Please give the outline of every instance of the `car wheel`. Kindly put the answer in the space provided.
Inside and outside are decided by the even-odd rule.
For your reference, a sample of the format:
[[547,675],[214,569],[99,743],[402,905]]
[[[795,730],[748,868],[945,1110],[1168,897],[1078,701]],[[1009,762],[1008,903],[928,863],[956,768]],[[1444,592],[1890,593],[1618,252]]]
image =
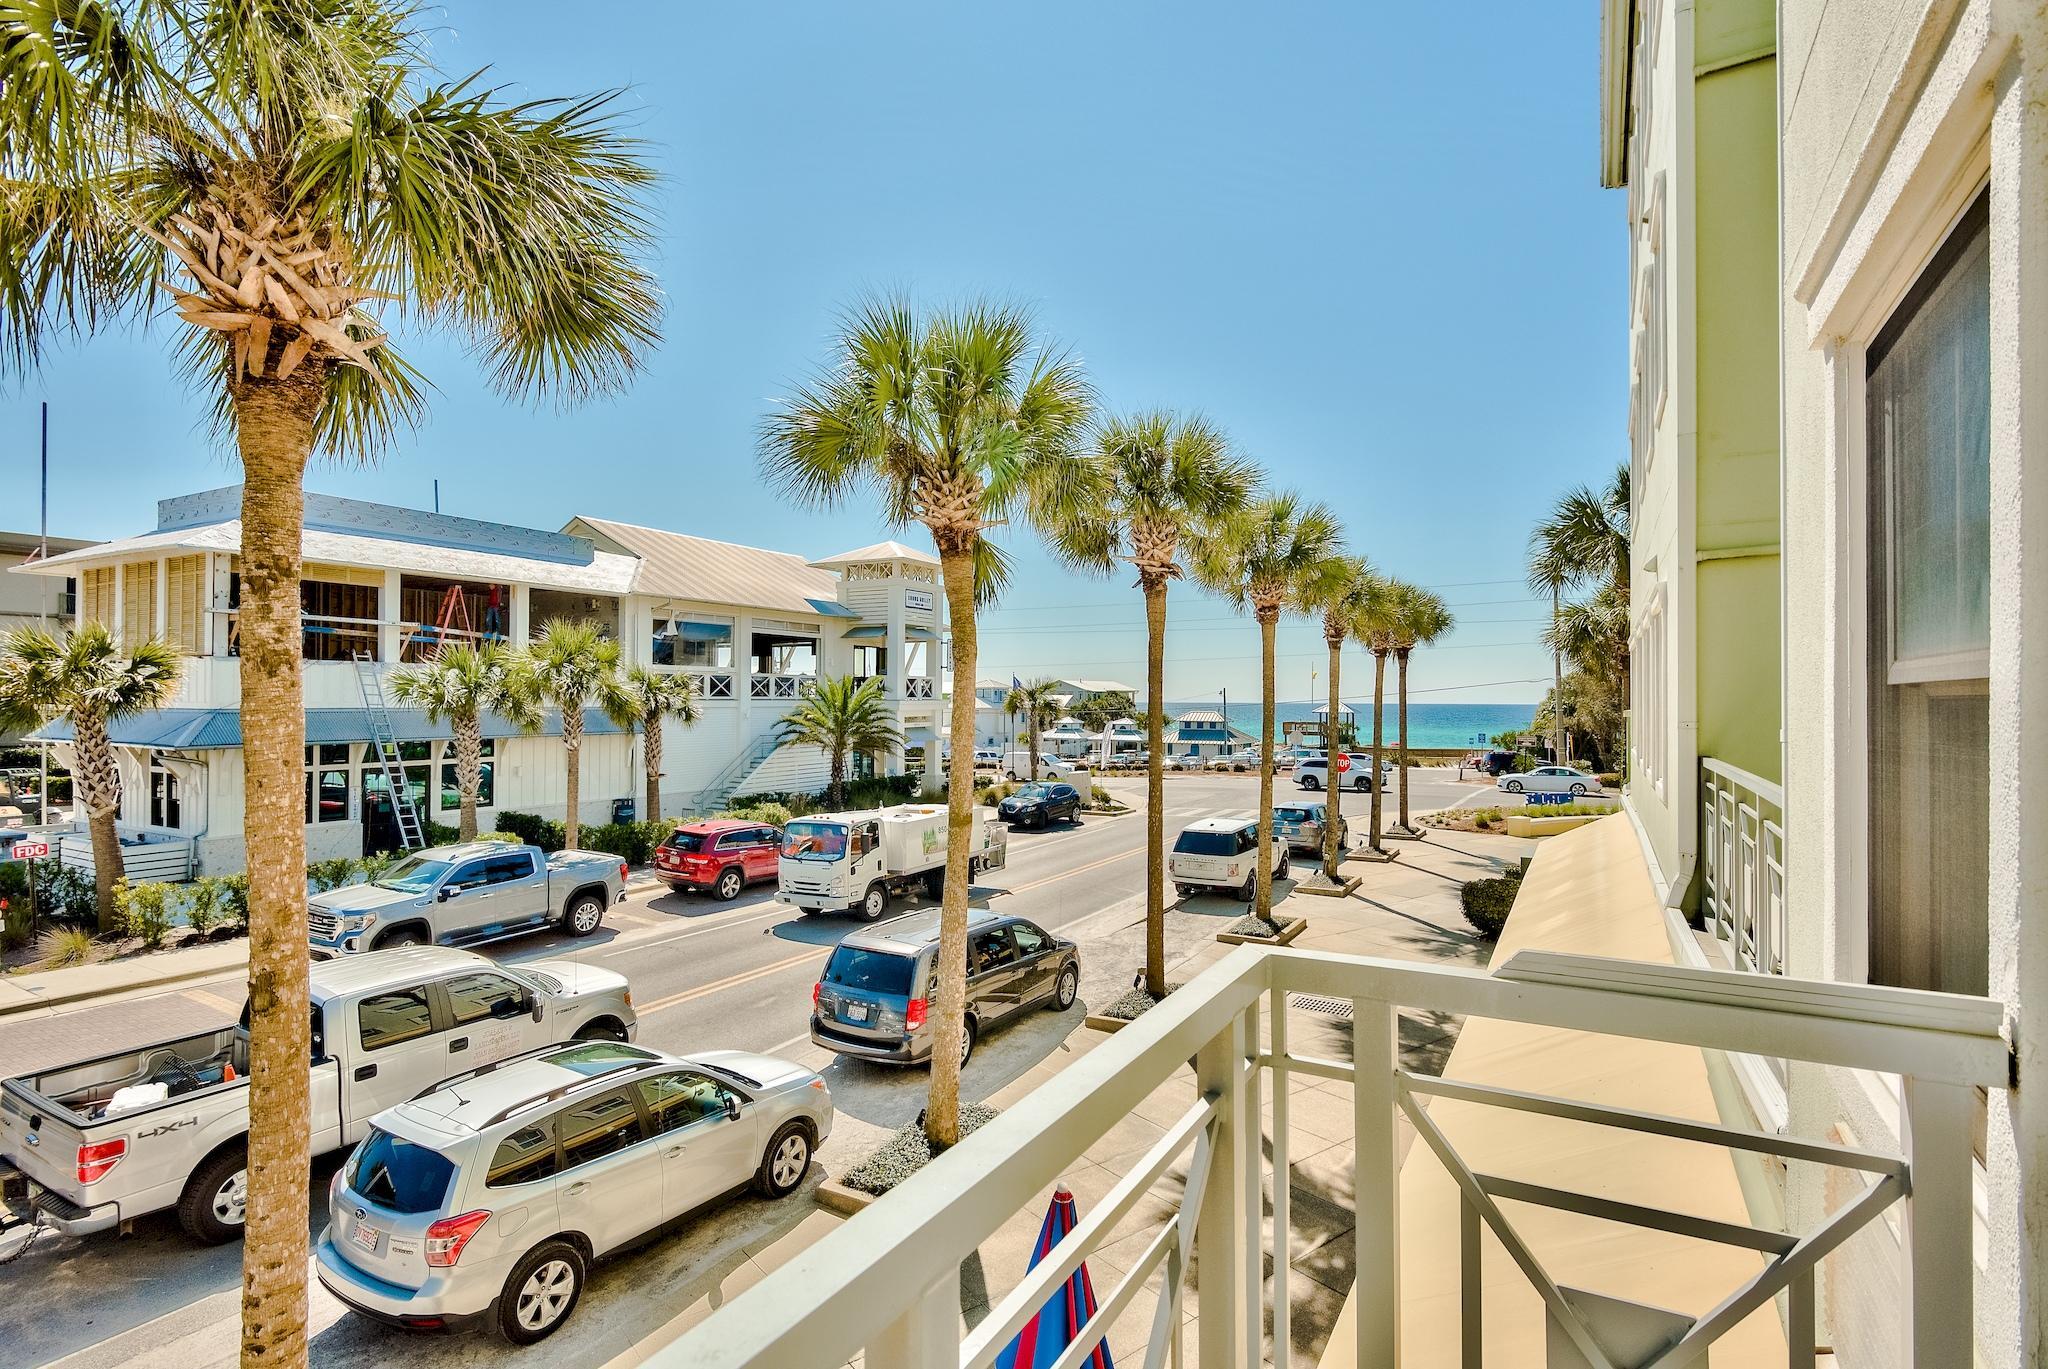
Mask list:
[[1355,792],[1364,793],[1370,792],[1370,782],[1363,774],[1354,781],[1354,788]]
[[1284,855],[1273,877],[1277,880],[1289,878],[1291,867],[1290,860]]
[[735,900],[740,894],[744,885],[744,880],[739,868],[729,867],[718,876],[713,892],[718,899],[729,902]]
[[373,948],[379,950],[425,945],[425,937],[415,928],[404,928],[381,937],[374,943]]
[[786,1197],[800,1186],[811,1162],[811,1144],[809,1134],[802,1122],[792,1121],[785,1124],[775,1132],[764,1151],[755,1182],[756,1190],[765,1197],[774,1198]]
[[572,936],[581,938],[593,934],[603,924],[604,902],[594,895],[584,894],[572,901],[564,916],[564,928]]
[[1313,775],[1304,774],[1298,777],[1298,786],[1304,790],[1315,791],[1320,788],[1320,783]]
[[972,1055],[976,1042],[976,1027],[973,1019],[969,1018],[963,1024],[963,1029],[959,1063],[963,1069]]
[[1237,889],[1237,896],[1241,901],[1251,902],[1256,898],[1257,886],[1257,878],[1255,870],[1246,876],[1244,883]]
[[933,899],[939,899],[943,897],[945,877],[944,866],[925,873],[922,883],[927,896]]
[[879,920],[887,910],[887,892],[883,885],[879,883],[869,886],[857,911],[863,921],[872,922]]
[[1078,969],[1070,964],[1061,971],[1053,998],[1055,1010],[1064,1011],[1072,1007],[1078,993]]
[[1587,792],[1585,784],[1575,782],[1570,787],[1570,792],[1575,796],[1583,796]]
[[1524,786],[1522,782],[1518,781],[1509,781],[1502,786],[1505,792],[1514,793],[1518,794],[1524,792]]
[[224,1149],[207,1160],[190,1177],[178,1203],[178,1222],[193,1239],[208,1245],[218,1245],[243,1237],[247,1189],[247,1151],[239,1145]]
[[573,1039],[580,1041],[626,1041],[626,1033],[620,1025],[608,1019],[602,1019],[583,1024],[573,1034]]
[[569,1318],[579,1300],[585,1276],[584,1256],[573,1245],[559,1241],[544,1243],[521,1259],[508,1277],[498,1303],[496,1323],[502,1335],[514,1344],[532,1344],[549,1336]]

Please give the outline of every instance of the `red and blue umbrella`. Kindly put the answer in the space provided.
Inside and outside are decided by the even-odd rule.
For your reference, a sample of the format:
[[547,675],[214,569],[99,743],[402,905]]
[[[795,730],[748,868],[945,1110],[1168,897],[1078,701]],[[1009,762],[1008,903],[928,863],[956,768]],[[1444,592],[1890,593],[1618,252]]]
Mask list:
[[[996,1369],[1049,1369],[1098,1309],[1085,1260],[1029,1321],[995,1360]],[[1056,1189],[1028,1266],[1033,1270],[1077,1224],[1076,1205],[1071,1191],[1063,1185]],[[1082,1363],[1089,1369],[1115,1369],[1105,1338]]]

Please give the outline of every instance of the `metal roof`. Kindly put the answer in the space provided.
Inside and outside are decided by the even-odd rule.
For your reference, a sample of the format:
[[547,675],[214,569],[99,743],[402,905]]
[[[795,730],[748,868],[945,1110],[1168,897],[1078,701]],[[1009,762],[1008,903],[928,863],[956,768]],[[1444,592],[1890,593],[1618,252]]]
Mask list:
[[935,567],[940,563],[933,554],[890,540],[812,561],[808,564],[818,568],[835,569],[849,564],[893,560],[904,560]]
[[638,559],[630,589],[641,594],[810,615],[824,613],[815,601],[837,602],[839,588],[838,576],[816,568],[797,555],[580,515],[569,522],[566,531],[586,533]]
[[[241,716],[237,709],[168,708],[117,719],[108,725],[113,744],[171,750],[199,750],[242,746]],[[305,740],[308,745],[370,741],[373,737],[367,709],[307,709]],[[400,741],[448,740],[454,735],[447,721],[430,722],[420,710],[389,709],[392,731]],[[558,712],[548,714],[538,732],[529,734],[495,714],[484,715],[482,728],[485,738],[501,739],[525,735],[560,736],[561,720]],[[596,709],[585,710],[585,731],[590,734],[617,734],[625,731]],[[74,731],[68,722],[52,722],[30,736],[30,740],[62,742],[73,741]]]
[[1173,721],[1181,724],[1188,723],[1221,725],[1228,722],[1220,712],[1209,710],[1192,710],[1178,715]]

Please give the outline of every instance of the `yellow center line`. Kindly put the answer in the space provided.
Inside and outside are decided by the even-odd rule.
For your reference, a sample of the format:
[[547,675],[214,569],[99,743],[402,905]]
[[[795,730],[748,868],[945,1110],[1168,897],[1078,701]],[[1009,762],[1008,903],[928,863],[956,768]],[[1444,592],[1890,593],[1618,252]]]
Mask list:
[[638,1015],[644,1016],[761,978],[828,955],[830,948],[815,948],[791,957],[682,992],[664,997],[638,1008]]

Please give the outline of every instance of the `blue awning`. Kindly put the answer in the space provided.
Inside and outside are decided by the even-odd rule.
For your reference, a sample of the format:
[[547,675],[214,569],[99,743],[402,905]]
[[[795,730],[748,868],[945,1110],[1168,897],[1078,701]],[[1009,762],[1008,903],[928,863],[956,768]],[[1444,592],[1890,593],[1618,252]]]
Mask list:
[[[887,629],[884,625],[864,624],[847,629],[841,636],[846,640],[877,640],[885,637]],[[936,640],[935,634],[930,629],[911,627],[905,630],[905,639],[909,641],[931,642]]]
[[[109,725],[110,740],[117,745],[177,751],[241,747],[242,743],[240,711],[232,709],[171,709],[156,710],[119,719]],[[372,735],[367,709],[307,709],[305,740],[308,745],[371,741]],[[430,722],[420,710],[390,709],[388,716],[393,733],[399,741],[449,740],[453,734],[448,721]],[[508,738],[523,735],[560,736],[560,713],[550,713],[536,734],[529,734],[496,714],[486,714],[481,723],[486,738]],[[625,731],[598,710],[585,710],[585,732],[592,735],[617,734]],[[32,735],[29,740],[63,742],[74,740],[71,724],[62,721],[49,724]]]
[[816,611],[825,617],[854,618],[859,616],[857,611],[834,601],[817,599],[807,599],[806,602]]

